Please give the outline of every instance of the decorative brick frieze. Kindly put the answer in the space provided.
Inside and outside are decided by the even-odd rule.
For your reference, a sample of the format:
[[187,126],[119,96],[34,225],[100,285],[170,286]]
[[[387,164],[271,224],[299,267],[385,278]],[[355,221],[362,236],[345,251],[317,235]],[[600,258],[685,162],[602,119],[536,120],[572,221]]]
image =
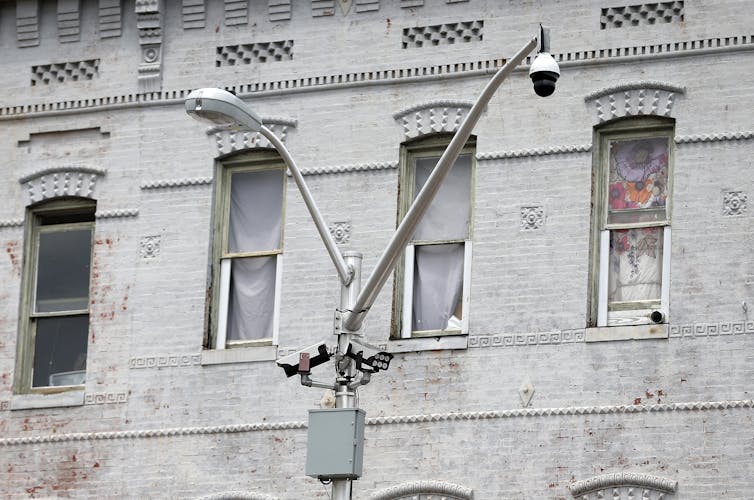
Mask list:
[[[644,500],[657,500],[665,497],[661,494],[672,494],[676,492],[678,485],[677,481],[641,473],[625,472],[606,474],[572,483],[568,487],[573,497],[582,500],[595,500],[609,497],[616,498],[640,498]],[[621,490],[635,489],[630,494]]]
[[400,0],[400,7],[403,8],[410,8],[423,7],[424,5],[424,0]]
[[374,163],[365,163],[350,165],[334,166],[314,167],[301,170],[302,175],[313,175],[336,174],[352,172],[386,170],[397,169],[398,163],[396,162],[378,162]]
[[93,198],[94,191],[97,179],[105,174],[104,170],[85,167],[71,166],[46,169],[31,174],[19,179],[20,183],[25,186],[26,200],[27,205],[51,198],[70,196]]
[[89,60],[31,66],[31,85],[34,86],[41,84],[46,85],[53,83],[64,83],[72,81],[91,80],[99,76],[99,59],[91,59]]
[[[649,414],[659,412],[692,412],[729,411],[735,409],[754,409],[754,400],[724,400],[722,401],[702,401],[675,403],[587,406],[581,407],[529,408],[501,410],[458,412],[371,417],[366,419],[366,425],[398,425],[427,424],[449,421],[475,421],[501,419],[590,415],[623,414]],[[33,444],[120,439],[138,439],[188,436],[306,429],[308,425],[306,421],[272,422],[261,423],[139,430],[72,433],[0,438],[0,447]]]
[[187,367],[201,364],[201,354],[182,354],[180,355],[162,355],[150,356],[134,357],[129,360],[129,368],[134,369],[162,368]]
[[189,29],[199,29],[205,27],[206,15],[206,11],[205,0],[182,0],[182,8],[181,12],[182,16],[182,26],[184,30]]
[[[225,86],[240,96],[269,93],[295,93],[307,89],[359,86],[390,85],[404,81],[431,78],[439,79],[475,75],[487,75],[489,71],[497,69],[505,63],[505,59],[490,59],[444,64],[325,75],[317,75],[285,80],[263,81]],[[754,35],[739,36],[616,49],[595,50],[557,54],[553,56],[561,63],[588,64],[592,61],[611,59],[617,61],[625,57],[643,56],[650,58],[688,55],[693,52],[702,53],[713,53],[754,50]],[[178,89],[167,91],[146,91],[138,93],[33,104],[23,104],[0,107],[0,120],[20,118],[30,115],[56,113],[112,107],[144,106],[148,104],[163,105],[167,101],[181,103],[192,89]]]
[[99,7],[98,11],[99,23],[99,36],[103,39],[121,36],[122,28],[122,19],[121,4],[120,0],[99,0]]
[[37,0],[16,0],[16,33],[17,45],[19,48],[39,46],[39,6]]
[[710,142],[727,141],[750,140],[754,138],[754,131],[743,131],[739,132],[730,132],[711,134],[703,134],[683,135],[675,137],[675,143],[680,144],[703,143]]
[[395,114],[393,118],[402,124],[405,137],[409,139],[440,132],[452,132],[456,131],[474,103],[463,101],[433,101],[410,107]]
[[186,178],[172,179],[148,181],[142,182],[140,186],[142,190],[171,188],[182,187],[198,186],[211,185],[213,181],[212,177],[198,177],[196,178]]
[[669,325],[669,338],[688,338],[752,334],[754,334],[754,321],[735,321],[733,322],[705,323],[701,323],[686,325]]
[[114,393],[110,392],[108,393],[86,393],[84,399],[84,405],[120,404],[128,402],[128,392],[122,392]]
[[248,44],[223,46],[216,49],[216,67],[241,65],[248,64],[292,60],[294,40],[279,40],[281,41],[264,42],[260,42]]
[[255,492],[239,490],[230,490],[197,498],[197,500],[227,500],[231,499],[256,500],[278,500],[278,497],[268,495]]
[[584,145],[571,145],[555,146],[531,149],[486,153],[477,153],[476,160],[490,160],[514,158],[520,158],[534,156],[541,156],[563,154],[578,154],[590,152],[592,147],[589,143]]
[[96,211],[95,217],[98,219],[121,218],[126,218],[135,217],[139,215],[139,210],[135,208],[130,208],[126,209],[116,209],[100,211]]
[[80,21],[79,0],[57,0],[57,21],[58,39],[61,43],[76,42],[80,40]]
[[402,46],[404,49],[447,44],[464,43],[478,41],[482,41],[484,22],[483,20],[478,20],[425,26],[404,28]]
[[291,0],[268,0],[268,8],[269,20],[272,22],[287,21],[291,19]]
[[23,227],[24,223],[23,219],[9,219],[7,220],[0,220],[0,228],[19,227]]
[[495,334],[491,335],[470,335],[468,344],[469,348],[506,347],[539,345],[571,343],[585,342],[585,329],[578,329],[576,330],[567,330],[550,332],[528,333]]
[[679,23],[684,21],[684,1],[667,1],[605,8],[601,8],[600,23],[600,29],[619,28],[643,25],[649,25],[673,23]]

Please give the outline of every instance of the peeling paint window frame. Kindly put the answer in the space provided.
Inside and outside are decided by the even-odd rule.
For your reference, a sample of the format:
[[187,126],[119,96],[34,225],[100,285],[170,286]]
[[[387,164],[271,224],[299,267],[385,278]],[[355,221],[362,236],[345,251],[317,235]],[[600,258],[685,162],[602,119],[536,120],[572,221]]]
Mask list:
[[[476,138],[472,136],[461,150],[460,155],[468,155],[471,159],[470,199],[468,236],[462,240],[410,242],[396,267],[394,281],[391,332],[391,339],[400,339],[462,335],[468,335],[469,331],[471,263],[472,259],[475,179],[476,175]],[[459,243],[464,245],[463,279],[461,296],[462,316],[459,327],[440,330],[426,330],[416,331],[412,330],[413,279],[414,275],[415,251],[417,245],[442,244]],[[453,135],[445,134],[437,134],[402,144],[400,154],[400,163],[397,223],[405,216],[415,197],[415,165],[417,159],[429,157],[440,157],[449,143]]]
[[[669,118],[655,117],[632,117],[618,120],[595,128],[594,133],[593,176],[593,206],[591,240],[592,256],[590,266],[589,327],[613,327],[656,324],[649,318],[653,311],[660,311],[663,315],[661,323],[669,323],[669,298],[671,242],[672,199],[675,155],[674,133],[675,121]],[[609,177],[609,147],[614,140],[666,138],[668,142],[668,153],[666,214],[664,219],[650,222],[620,223],[608,221]],[[661,228],[663,245],[661,269],[660,298],[655,300],[610,303],[608,299],[608,288],[610,240],[612,231],[640,228]]]
[[[86,369],[84,368],[83,378],[80,383],[38,386],[33,385],[37,328],[39,321],[48,318],[64,318],[83,317],[87,318],[86,340],[83,363],[86,368],[90,329],[88,319],[90,315],[91,278],[94,249],[95,216],[96,204],[94,200],[79,198],[46,201],[28,208],[26,217],[23,278],[22,287],[21,321],[17,346],[16,367],[14,385],[14,394],[51,394],[73,390],[81,390],[85,382]],[[50,312],[35,312],[40,236],[44,233],[62,232],[85,229],[90,231],[91,239],[87,283],[89,284],[85,309],[65,310]],[[71,373],[71,378],[82,375]]]
[[[211,270],[211,295],[208,314],[208,337],[205,348],[216,350],[269,346],[274,346],[278,344],[284,245],[285,211],[287,187],[286,165],[276,152],[265,150],[258,151],[237,153],[217,161],[216,170],[215,203],[213,232],[214,230]],[[226,253],[229,231],[232,174],[244,172],[256,172],[278,170],[283,173],[280,245],[279,248],[256,252],[236,254]],[[227,318],[231,283],[231,261],[236,258],[257,258],[274,257],[276,262],[274,289],[275,289],[272,333],[271,337],[254,340],[227,340]]]

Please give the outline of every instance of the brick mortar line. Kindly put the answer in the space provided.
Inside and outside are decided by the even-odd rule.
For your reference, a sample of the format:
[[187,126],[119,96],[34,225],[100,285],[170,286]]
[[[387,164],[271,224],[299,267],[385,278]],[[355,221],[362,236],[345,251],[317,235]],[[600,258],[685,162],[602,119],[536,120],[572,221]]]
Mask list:
[[[465,421],[533,417],[566,416],[608,414],[627,414],[659,412],[724,410],[737,408],[754,409],[754,400],[720,401],[675,403],[661,403],[649,405],[621,405],[528,409],[464,412],[457,412],[369,418],[365,421],[367,425],[407,424],[450,421]],[[217,426],[102,432],[80,433],[0,439],[0,447],[29,444],[57,443],[61,442],[143,438],[240,433],[276,430],[291,430],[308,428],[308,424],[302,421],[291,422],[229,425]]]

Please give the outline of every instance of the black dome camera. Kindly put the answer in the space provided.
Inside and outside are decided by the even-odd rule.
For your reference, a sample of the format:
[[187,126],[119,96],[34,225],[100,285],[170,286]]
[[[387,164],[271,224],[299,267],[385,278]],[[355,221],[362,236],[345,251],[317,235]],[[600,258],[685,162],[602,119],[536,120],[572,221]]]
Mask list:
[[539,52],[535,58],[530,67],[529,75],[533,83],[535,93],[542,97],[550,96],[555,90],[556,83],[560,75],[559,66],[553,57],[548,52]]

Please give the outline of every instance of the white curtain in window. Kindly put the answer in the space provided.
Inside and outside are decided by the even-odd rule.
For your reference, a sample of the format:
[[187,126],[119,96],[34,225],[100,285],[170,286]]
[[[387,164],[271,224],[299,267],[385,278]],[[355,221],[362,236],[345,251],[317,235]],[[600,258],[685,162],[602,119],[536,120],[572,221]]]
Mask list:
[[[414,240],[464,240],[468,237],[470,218],[471,168],[471,155],[462,155],[458,159],[449,173],[423,219],[418,226],[414,235]],[[439,158],[417,158],[415,176],[415,196],[419,192],[434,168]]]
[[[462,297],[463,285],[464,255],[464,244],[429,245],[415,246],[415,255],[413,299],[413,313],[412,330],[416,331],[429,330],[444,330],[449,328],[449,321],[453,318]],[[452,321],[450,327],[454,329],[460,319],[460,315]]]
[[661,294],[663,250],[663,228],[648,228],[611,231],[610,255],[609,286],[608,302],[660,300]]
[[231,195],[229,221],[228,252],[232,253],[274,250],[280,248],[283,192],[283,170],[266,170],[234,173],[231,180]]
[[233,259],[231,270],[231,276],[230,295],[228,307],[228,319],[227,340],[232,341],[271,338],[273,334],[273,330],[276,266],[276,256],[266,257],[241,258]]

